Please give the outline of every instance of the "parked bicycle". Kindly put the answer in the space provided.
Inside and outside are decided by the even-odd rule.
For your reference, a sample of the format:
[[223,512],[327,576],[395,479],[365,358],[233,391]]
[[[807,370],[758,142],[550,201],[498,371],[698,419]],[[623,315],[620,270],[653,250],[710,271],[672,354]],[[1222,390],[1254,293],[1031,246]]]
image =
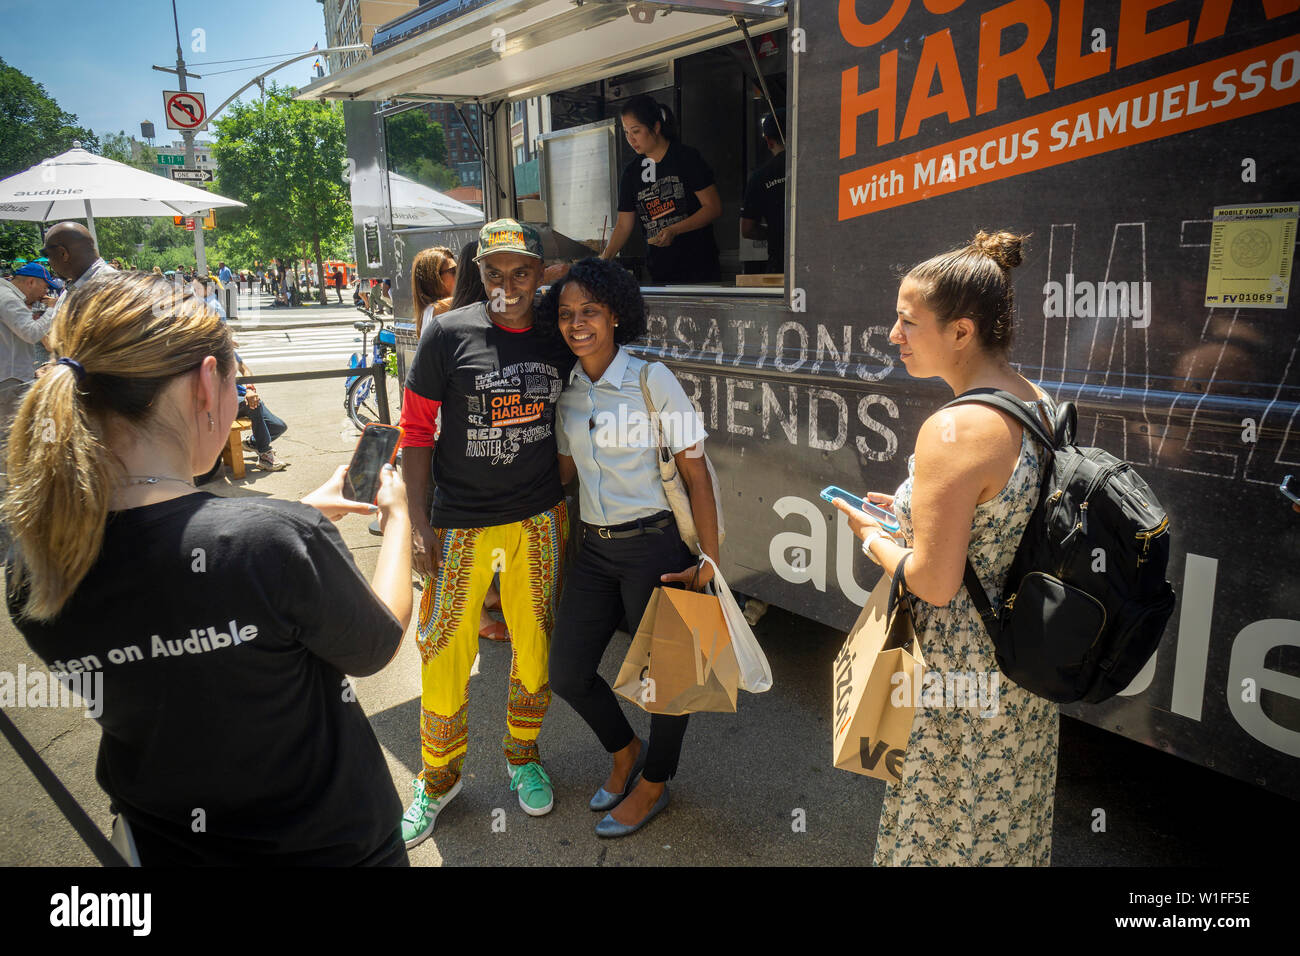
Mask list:
[[[366,316],[366,320],[354,322],[354,328],[362,333],[361,351],[351,354],[349,368],[368,369],[378,364],[384,368],[389,423],[396,424],[400,417],[401,385],[397,378],[396,338],[393,331],[384,327],[384,320],[363,306],[356,306]],[[348,377],[345,381],[345,408],[349,418],[358,430],[370,423],[383,421],[380,415],[380,400],[374,377],[368,373]],[[371,331],[376,332],[372,349],[366,350]]]

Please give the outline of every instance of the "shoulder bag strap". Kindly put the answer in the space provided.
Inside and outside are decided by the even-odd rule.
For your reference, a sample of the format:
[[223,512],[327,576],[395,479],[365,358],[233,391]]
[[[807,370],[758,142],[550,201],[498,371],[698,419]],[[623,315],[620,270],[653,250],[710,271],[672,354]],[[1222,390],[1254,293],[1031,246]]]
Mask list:
[[904,569],[905,564],[912,552],[908,550],[899,561],[892,576],[893,583],[890,592],[887,608],[886,621],[892,621],[896,608],[901,605],[910,611],[910,606],[900,600],[907,592]]
[[642,367],[639,378],[640,385],[648,414],[653,422],[655,443],[659,450],[659,459],[661,463],[666,464],[671,461],[672,457],[663,441],[662,428],[652,394],[649,387],[648,378],[652,363],[646,362]]
[[85,811],[4,712],[0,709],[0,730],[101,864],[106,867],[126,867],[127,863],[97,827]]
[[995,389],[973,389],[957,397],[942,407],[946,408],[963,404],[981,404],[996,408],[1009,414],[1029,430],[1038,441],[1048,449],[1054,451],[1057,445],[1039,418],[1031,412],[1027,405],[1011,393]]
[[967,558],[963,578],[964,584],[989,636],[994,637],[998,632],[997,616],[992,607],[985,590],[968,556]]

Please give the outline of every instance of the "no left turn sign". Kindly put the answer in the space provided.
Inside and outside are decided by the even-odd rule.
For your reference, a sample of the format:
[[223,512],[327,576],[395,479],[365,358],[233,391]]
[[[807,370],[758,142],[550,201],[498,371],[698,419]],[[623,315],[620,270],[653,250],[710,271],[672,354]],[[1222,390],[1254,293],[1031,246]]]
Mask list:
[[171,129],[188,130],[198,129],[206,120],[205,94],[186,91],[164,91],[164,106],[167,128]]

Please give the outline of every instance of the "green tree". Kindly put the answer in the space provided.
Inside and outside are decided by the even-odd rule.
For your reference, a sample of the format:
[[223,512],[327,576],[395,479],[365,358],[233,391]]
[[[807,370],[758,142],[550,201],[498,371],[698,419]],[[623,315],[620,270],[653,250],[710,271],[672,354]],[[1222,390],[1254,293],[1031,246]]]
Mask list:
[[158,154],[154,148],[122,130],[116,133],[104,134],[100,139],[99,154],[109,159],[129,165],[146,172],[154,173]]
[[404,172],[400,170],[398,172],[425,185],[444,192],[460,185],[459,175],[453,170],[446,166],[435,163],[431,160],[426,159],[418,161],[410,171]]
[[390,117],[386,122],[386,137],[389,160],[393,168],[427,158],[437,164],[445,164],[448,157],[445,134],[441,124],[433,120],[425,109],[414,108]]
[[[270,85],[263,99],[234,105],[215,123],[216,138],[213,152],[219,167],[216,189],[221,194],[245,203],[247,207],[225,213],[225,229],[249,229],[260,239],[257,257],[264,261],[276,256],[287,260],[309,250],[319,273],[323,267],[323,249],[330,248],[351,231],[350,197],[345,176],[346,139],[341,108],[336,104],[295,101],[293,89]],[[324,289],[319,289],[321,302],[325,301]]]
[[[74,141],[79,140],[86,149],[95,150],[99,147],[98,139],[92,131],[79,125],[76,116],[61,109],[40,84],[0,59],[0,179],[17,174],[45,159],[72,148]],[[38,224],[11,221],[0,222],[0,259],[34,256],[42,245]]]
[[459,185],[459,176],[446,165],[448,157],[445,134],[441,124],[433,120],[425,109],[415,108],[391,117],[385,123],[387,153],[389,168],[396,173],[435,189],[446,191]]

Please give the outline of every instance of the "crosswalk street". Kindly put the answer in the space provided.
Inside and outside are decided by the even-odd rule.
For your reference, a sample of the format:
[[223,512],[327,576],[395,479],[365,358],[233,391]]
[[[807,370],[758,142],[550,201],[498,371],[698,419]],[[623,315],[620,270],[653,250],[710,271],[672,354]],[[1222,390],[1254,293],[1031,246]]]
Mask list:
[[[360,352],[362,344],[360,333],[347,326],[335,326],[297,329],[236,331],[234,335],[241,357],[253,372],[287,371],[291,368],[306,370],[337,369],[347,367],[351,354]],[[372,348],[372,340],[367,342],[367,349]]]

